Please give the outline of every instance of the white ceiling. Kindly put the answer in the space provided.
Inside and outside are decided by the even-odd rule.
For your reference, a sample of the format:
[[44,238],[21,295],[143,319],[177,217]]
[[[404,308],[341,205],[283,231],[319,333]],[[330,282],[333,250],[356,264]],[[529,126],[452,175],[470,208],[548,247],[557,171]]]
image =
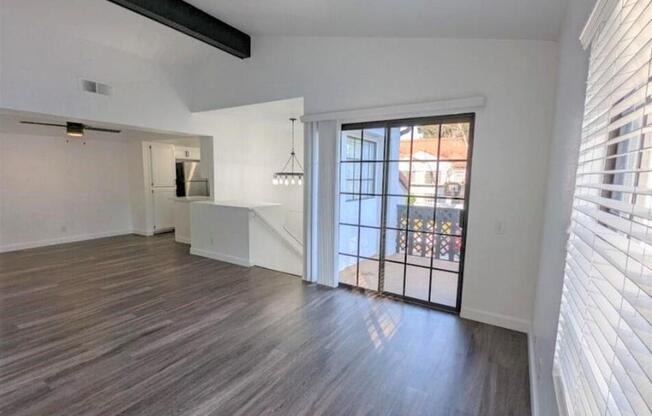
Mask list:
[[290,36],[333,36],[457,38],[490,38],[556,40],[558,35],[567,0],[185,0],[190,3],[253,36],[269,35]]
[[[423,37],[496,38],[553,40],[557,38],[567,0],[187,0],[192,4],[253,36],[271,35],[304,36]],[[3,0],[3,13],[7,19],[25,21],[26,26],[34,23],[34,16],[38,16],[39,30],[64,31],[85,40],[121,50],[169,65],[195,65],[205,57],[218,52],[212,47],[192,38],[105,0]]]
[[42,33],[55,33],[62,32],[86,41],[126,52],[147,59],[171,65],[194,64],[198,58],[217,51],[214,48],[195,39],[105,0],[1,0],[2,6],[3,18],[23,23],[26,35],[31,36]]
[[[418,37],[500,38],[553,40],[557,38],[567,0],[186,0],[198,7],[255,37],[264,35],[309,36]],[[208,57],[223,53],[206,44],[105,0],[0,0],[2,4],[2,19],[25,27],[25,36],[38,37],[47,32],[55,40],[57,33],[64,33],[91,43],[117,49],[156,62],[183,75],[184,68],[196,68]]]

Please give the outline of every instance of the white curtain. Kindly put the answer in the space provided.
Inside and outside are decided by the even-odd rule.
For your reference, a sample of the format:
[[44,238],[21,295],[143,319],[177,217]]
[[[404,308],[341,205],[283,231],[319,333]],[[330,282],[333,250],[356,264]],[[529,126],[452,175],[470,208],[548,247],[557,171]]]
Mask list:
[[337,169],[338,163],[338,146],[339,124],[336,120],[305,122],[304,127],[304,150],[305,172],[304,208],[304,280],[334,287],[338,284],[336,268],[337,232],[337,198],[339,173]]

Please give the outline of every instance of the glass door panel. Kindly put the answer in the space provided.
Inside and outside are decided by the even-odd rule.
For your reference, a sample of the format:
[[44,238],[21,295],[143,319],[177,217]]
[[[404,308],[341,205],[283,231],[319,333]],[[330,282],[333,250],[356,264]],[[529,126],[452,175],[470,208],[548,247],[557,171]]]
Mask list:
[[351,125],[342,126],[341,144],[339,220],[340,244],[339,270],[341,283],[387,294],[459,312],[464,254],[466,199],[468,195],[472,137],[474,116],[466,115]]

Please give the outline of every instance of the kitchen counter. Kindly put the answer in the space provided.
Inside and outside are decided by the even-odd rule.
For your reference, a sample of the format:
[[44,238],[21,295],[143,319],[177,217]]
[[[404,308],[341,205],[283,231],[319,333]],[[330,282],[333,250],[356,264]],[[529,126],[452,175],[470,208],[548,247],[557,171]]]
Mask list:
[[186,244],[190,244],[191,240],[191,224],[190,209],[191,203],[206,201],[211,198],[207,196],[191,196],[187,197],[174,197],[169,199],[174,200],[174,218],[175,240],[178,242]]
[[197,203],[222,207],[242,208],[247,209],[251,209],[264,207],[277,206],[282,205],[278,203],[258,202],[247,201],[235,200],[226,200],[218,201],[206,200]]
[[186,197],[176,197],[170,198],[173,200],[179,202],[183,202],[188,203],[198,201],[205,201],[210,200],[210,196],[188,196]]
[[250,246],[252,221],[256,216],[254,210],[267,207],[276,207],[282,204],[261,202],[236,200],[224,200],[222,201],[199,201],[188,204],[190,208],[191,228],[191,244],[190,253],[248,267],[254,264]]
[[[191,214],[191,206],[198,204],[210,210],[231,209],[240,209],[248,213],[255,208],[272,207],[281,205],[276,203],[257,202],[233,200],[212,201],[210,197],[202,196],[191,196],[189,197],[174,197],[175,205],[174,213],[175,217],[175,240],[180,243],[191,244],[193,228],[193,217]],[[203,223],[205,220],[205,215],[199,214],[197,221]]]

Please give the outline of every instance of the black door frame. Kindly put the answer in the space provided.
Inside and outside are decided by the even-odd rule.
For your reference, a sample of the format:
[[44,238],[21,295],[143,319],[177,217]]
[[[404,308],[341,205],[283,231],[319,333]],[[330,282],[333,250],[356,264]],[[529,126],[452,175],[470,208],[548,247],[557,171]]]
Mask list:
[[[382,192],[381,197],[383,197],[381,214],[379,264],[379,288],[383,286],[383,266],[385,235],[386,228],[387,180],[388,166],[387,157],[390,145],[389,134],[391,127],[410,125],[413,129],[414,125],[441,124],[469,122],[469,139],[467,153],[464,198],[464,209],[461,216],[461,243],[456,302],[454,307],[414,298],[389,292],[362,288],[344,283],[339,283],[340,287],[372,293],[412,303],[416,303],[431,308],[459,314],[461,309],[462,295],[464,276],[468,227],[468,215],[471,197],[470,193],[475,125],[475,113],[463,113],[457,114],[437,116],[397,119],[343,124],[340,131],[353,130],[361,130],[375,128],[385,128],[383,165]],[[359,277],[359,270],[356,270],[356,285]],[[404,272],[403,283],[405,287],[406,277]],[[435,194],[435,216],[437,198]],[[341,191],[338,185],[338,197]],[[358,265],[361,258],[358,253]],[[340,136],[340,150],[341,155],[341,134]],[[358,223],[358,235],[360,232],[360,227]],[[338,217],[338,228],[341,221]],[[431,269],[432,267],[432,256],[431,254]],[[357,223],[361,221],[360,216]],[[358,215],[362,215],[359,210]]]

